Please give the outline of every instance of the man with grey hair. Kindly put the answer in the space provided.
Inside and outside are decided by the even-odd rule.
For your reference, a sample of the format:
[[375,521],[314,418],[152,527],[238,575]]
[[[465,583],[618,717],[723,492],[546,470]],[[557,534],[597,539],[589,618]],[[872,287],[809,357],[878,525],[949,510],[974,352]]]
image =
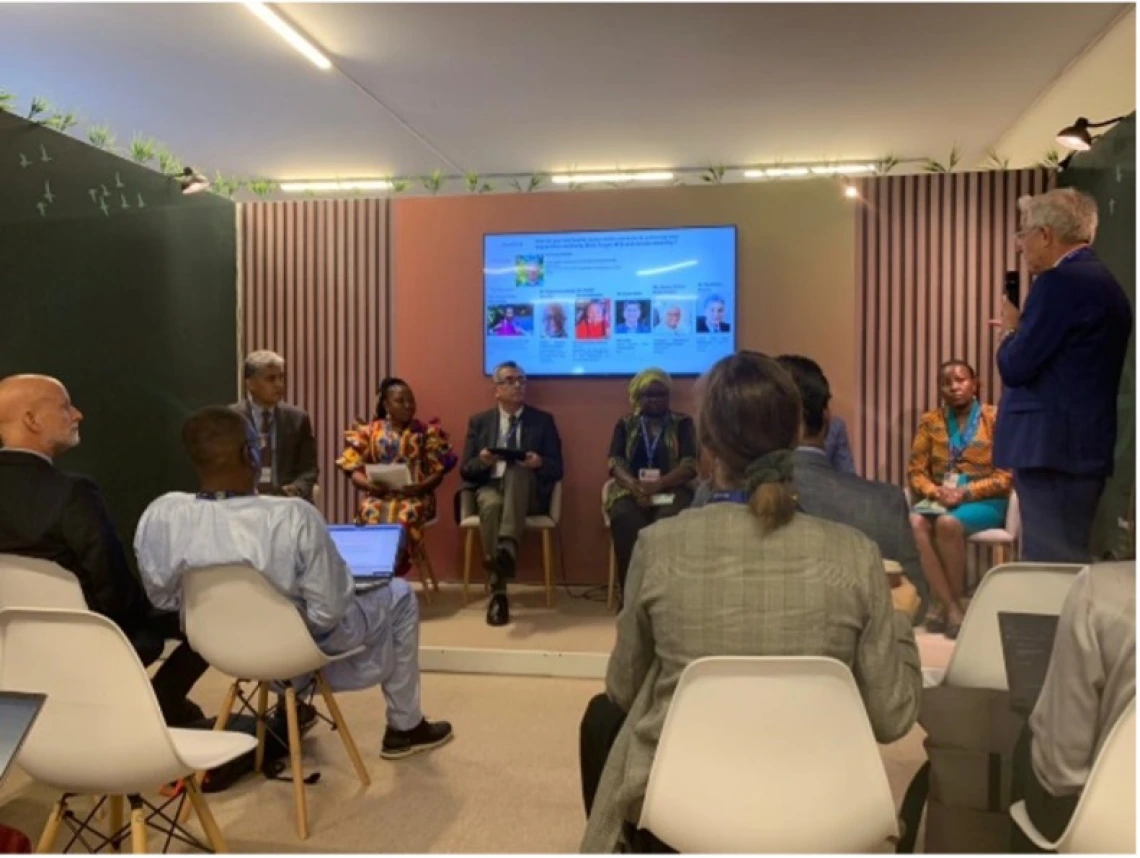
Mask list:
[[1031,561],[1087,563],[1090,557],[1091,529],[1106,478],[1112,474],[1117,427],[1117,395],[1132,326],[1132,313],[1128,298],[1110,271],[1089,247],[1098,228],[1096,201],[1076,189],[1065,188],[1018,200],[1021,222],[1017,235],[1018,247],[1034,280],[1023,311],[1005,299],[997,361],[1004,388],[994,440],[994,466],[1014,471],[1014,487],[1019,497],[1023,530],[1022,558]]
[[523,534],[527,515],[545,514],[549,507],[554,487],[563,475],[561,442],[553,415],[525,404],[526,377],[521,367],[512,360],[495,367],[492,377],[497,407],[473,416],[469,421],[461,469],[464,484],[462,491],[474,492],[479,517],[485,567],[492,591],[486,617],[488,625],[499,626],[509,622],[509,606],[506,589],[508,580],[515,577],[518,546]]
[[281,495],[312,500],[314,487],[319,477],[315,439],[310,418],[302,409],[284,403],[285,387],[285,359],[276,353],[268,350],[256,350],[244,359],[243,374],[246,398],[232,407],[247,419],[258,434],[262,465],[258,489],[261,494]]

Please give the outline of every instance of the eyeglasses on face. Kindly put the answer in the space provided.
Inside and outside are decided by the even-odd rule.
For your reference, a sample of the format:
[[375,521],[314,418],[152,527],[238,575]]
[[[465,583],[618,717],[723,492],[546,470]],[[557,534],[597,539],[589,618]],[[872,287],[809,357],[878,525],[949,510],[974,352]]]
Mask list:
[[504,378],[496,382],[497,386],[510,387],[523,387],[527,382],[526,376],[509,376],[511,377]]

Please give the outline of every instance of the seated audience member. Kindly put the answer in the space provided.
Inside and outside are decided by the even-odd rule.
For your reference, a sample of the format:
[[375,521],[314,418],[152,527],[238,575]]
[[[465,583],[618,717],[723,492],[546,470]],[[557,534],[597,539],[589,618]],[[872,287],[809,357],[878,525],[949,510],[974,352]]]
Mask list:
[[259,350],[246,356],[243,367],[246,392],[246,399],[232,406],[250,422],[258,436],[262,469],[258,479],[259,494],[272,494],[303,498],[311,501],[319,475],[315,439],[309,415],[301,409],[283,402],[285,394],[285,360],[273,351]]
[[667,519],[642,532],[634,549],[616,643],[607,668],[606,693],[592,699],[581,725],[581,759],[584,797],[589,817],[582,852],[612,852],[621,838],[636,851],[657,851],[664,846],[635,827],[664,721],[679,677],[690,661],[707,656],[813,655],[836,658],[851,667],[876,738],[885,743],[905,736],[916,720],[923,679],[909,619],[892,609],[883,561],[875,545],[855,529],[797,513],[791,480],[793,451],[799,437],[802,407],[792,379],[774,360],[754,355],[734,355],[717,362],[706,379],[699,421],[700,441],[714,461],[714,491],[710,505]]
[[[1039,832],[1052,841],[1058,840],[1068,824],[1105,738],[1136,694],[1135,637],[1136,629],[1136,592],[1135,561],[1096,564],[1078,573],[1061,613],[1045,683],[1017,749],[1014,762],[1014,789],[1024,798],[1029,817]],[[1038,851],[1015,835],[1015,843]]]
[[979,385],[974,369],[962,360],[950,360],[939,369],[940,394],[945,407],[923,414],[917,430],[908,467],[908,481],[916,503],[910,518],[925,576],[941,603],[939,615],[927,621],[927,629],[956,639],[965,613],[960,600],[965,589],[967,536],[1004,525],[1012,480],[1010,472],[993,468],[993,434],[996,417],[994,406],[978,401]]
[[846,424],[843,418],[833,414],[830,419],[824,445],[824,450],[833,467],[839,471],[851,474],[856,474],[857,470],[850,446]]
[[895,560],[925,602],[928,597],[928,587],[924,577],[909,520],[909,511],[904,492],[897,486],[868,480],[835,468],[825,451],[830,415],[828,408],[831,394],[828,381],[815,362],[803,357],[786,355],[776,359],[795,381],[803,406],[803,427],[801,440],[794,457],[794,485],[801,510],[807,514],[854,527],[876,543],[884,560]]
[[[465,490],[473,491],[479,516],[484,565],[488,575],[492,593],[487,610],[487,624],[497,626],[509,623],[508,580],[515,577],[518,547],[524,532],[527,515],[544,514],[549,508],[554,487],[563,475],[561,442],[553,415],[525,405],[526,376],[518,364],[509,360],[495,368],[493,379],[497,408],[470,417],[461,467]],[[515,461],[496,454],[495,449],[516,451],[523,457]]]
[[134,543],[147,592],[155,604],[172,611],[182,609],[182,576],[195,568],[227,564],[246,564],[255,569],[295,603],[320,649],[331,656],[364,646],[360,654],[331,663],[323,672],[334,691],[353,691],[380,685],[387,703],[387,724],[380,756],[393,760],[440,746],[453,736],[450,723],[426,721],[421,711],[418,657],[418,603],[407,581],[397,578],[382,586],[356,593],[352,576],[328,534],[325,522],[315,508],[299,499],[257,495],[260,466],[258,438],[249,423],[227,407],[208,407],[191,416],[183,427],[183,440],[199,477],[199,494],[169,493],[152,502],[140,520]]
[[639,532],[656,521],[677,514],[692,502],[692,493],[688,485],[696,476],[697,443],[695,426],[690,416],[670,411],[671,378],[663,370],[652,368],[640,373],[630,381],[629,394],[633,411],[619,419],[615,426],[609,451],[609,471],[613,479],[604,502],[610,521],[619,581],[619,593],[623,592],[630,560]]
[[[165,637],[180,637],[177,615],[154,615],[140,581],[130,566],[99,488],[89,479],[58,470],[53,459],[79,445],[82,414],[73,404],[65,387],[54,378],[35,375],[15,375],[0,381],[0,534],[0,552],[51,561],[76,575],[89,609],[114,621],[133,644],[144,666],[154,663],[162,653]],[[203,718],[202,710],[186,698],[208,665],[183,641],[155,674],[152,684],[165,719],[170,726],[186,726]]]
[[[397,574],[404,576],[423,540],[425,524],[436,517],[436,490],[457,462],[448,438],[437,419],[424,423],[415,418],[416,402],[410,387],[402,379],[389,377],[383,380],[379,389],[372,423],[355,425],[345,433],[347,447],[336,463],[351,478],[352,484],[364,494],[356,519],[357,524],[397,523],[403,526],[407,538]],[[410,471],[411,484],[397,489],[371,482],[365,467],[374,464],[405,464]]]

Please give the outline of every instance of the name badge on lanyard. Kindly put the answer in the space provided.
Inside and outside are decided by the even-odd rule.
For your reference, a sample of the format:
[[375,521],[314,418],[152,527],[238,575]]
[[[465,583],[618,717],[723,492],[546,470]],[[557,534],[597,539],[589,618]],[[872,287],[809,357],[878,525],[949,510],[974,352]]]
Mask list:
[[659,480],[661,475],[660,470],[655,467],[655,454],[664,433],[664,425],[651,442],[646,420],[642,416],[640,423],[647,460],[647,467],[639,470],[639,481],[654,482]]
[[943,488],[954,489],[958,488],[959,482],[959,475],[952,469],[945,473],[943,480]]

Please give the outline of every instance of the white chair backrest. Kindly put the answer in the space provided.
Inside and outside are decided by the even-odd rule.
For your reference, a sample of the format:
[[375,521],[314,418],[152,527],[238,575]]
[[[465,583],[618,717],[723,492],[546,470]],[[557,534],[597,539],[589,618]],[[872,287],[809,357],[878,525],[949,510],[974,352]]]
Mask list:
[[996,567],[985,574],[969,605],[944,678],[946,684],[962,687],[1007,690],[1008,684],[997,614],[1001,612],[1016,612],[1059,615],[1077,573],[1084,567],[1074,564],[1011,563]]
[[0,608],[11,607],[49,608],[83,611],[88,609],[83,592],[75,575],[51,561],[0,553]]
[[811,657],[716,657],[694,660],[681,675],[664,725],[645,796],[640,825],[680,852],[721,853],[880,852],[887,838],[898,834],[894,806],[883,764],[860,694],[846,665],[832,659]]
[[562,508],[562,503],[563,485],[561,479],[553,486],[549,512],[549,516],[556,525],[560,523]]
[[1136,854],[1136,709],[1134,699],[1116,723],[1103,743],[1072,819],[1059,845],[1059,852],[1083,854]]
[[327,660],[317,647],[297,607],[256,570],[246,565],[223,565],[190,570],[183,578],[184,624],[189,643],[210,665],[235,678],[265,681],[289,679],[321,667]]
[[62,790],[83,793],[106,793],[113,784],[135,785],[135,789],[153,789],[181,765],[168,733],[148,676],[129,641],[112,621],[93,612],[10,607],[0,611],[0,690],[47,694],[47,700],[18,757],[18,763],[32,778]]

